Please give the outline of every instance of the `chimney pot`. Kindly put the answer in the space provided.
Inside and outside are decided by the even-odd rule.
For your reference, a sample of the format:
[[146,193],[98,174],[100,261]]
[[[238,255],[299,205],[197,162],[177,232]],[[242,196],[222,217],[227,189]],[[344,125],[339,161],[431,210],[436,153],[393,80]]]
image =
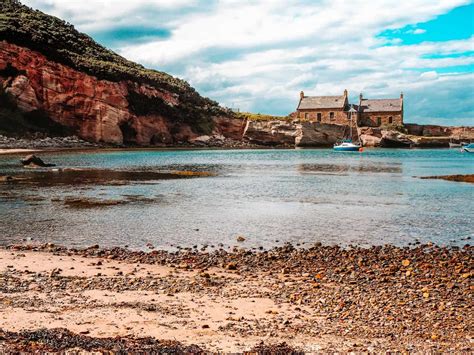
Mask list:
[[400,99],[403,99],[404,95],[403,92],[401,92],[400,97]]
[[344,96],[347,97],[348,96],[348,92],[346,88],[344,91]]
[[300,99],[303,99],[304,97],[304,91],[301,91],[300,94]]

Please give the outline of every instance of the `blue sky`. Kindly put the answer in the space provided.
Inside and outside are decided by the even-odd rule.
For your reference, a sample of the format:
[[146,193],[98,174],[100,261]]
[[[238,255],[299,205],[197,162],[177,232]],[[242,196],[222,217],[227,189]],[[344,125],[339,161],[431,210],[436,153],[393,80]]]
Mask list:
[[25,4],[67,20],[102,44],[131,59],[151,68],[162,70],[186,80],[202,94],[218,101],[223,105],[249,111],[285,115],[294,110],[301,90],[310,95],[328,95],[341,94],[346,87],[354,103],[362,91],[366,97],[398,97],[402,90],[405,95],[405,120],[411,122],[456,125],[474,125],[474,2],[464,0],[412,0],[406,3],[395,0],[368,1],[364,0],[277,0],[255,1],[225,0],[67,0],[24,0]]

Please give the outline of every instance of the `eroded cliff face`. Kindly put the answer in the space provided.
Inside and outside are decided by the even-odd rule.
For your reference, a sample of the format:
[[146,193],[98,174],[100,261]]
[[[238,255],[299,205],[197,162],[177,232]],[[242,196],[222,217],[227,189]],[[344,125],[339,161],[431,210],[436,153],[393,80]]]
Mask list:
[[315,122],[301,122],[297,120],[290,121],[272,120],[266,121],[248,121],[246,127],[244,134],[244,139],[252,143],[257,144],[271,146],[286,146],[307,147],[328,146],[332,145],[343,137],[349,128],[348,126],[332,124],[323,124]]
[[[50,60],[38,52],[0,40],[0,87],[9,100],[21,111],[30,114],[30,119],[37,117],[46,117],[88,141],[119,144],[156,145],[168,145],[191,141],[203,134],[188,124],[177,120],[166,112],[166,108],[173,108],[180,104],[180,98],[177,94],[146,84],[128,81],[115,82],[106,80],[100,80],[95,77]],[[227,138],[238,139],[242,137],[245,126],[244,120],[231,116],[221,116],[211,116],[211,124],[206,134],[223,136]],[[133,97],[145,98],[149,102],[160,102],[165,108],[161,115],[155,112],[147,113],[146,109],[134,110],[131,101]]]

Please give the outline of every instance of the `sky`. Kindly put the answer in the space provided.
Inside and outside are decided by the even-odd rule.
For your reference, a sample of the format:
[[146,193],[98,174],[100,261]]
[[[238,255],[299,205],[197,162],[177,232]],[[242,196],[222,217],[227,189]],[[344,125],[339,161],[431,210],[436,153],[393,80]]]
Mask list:
[[405,121],[423,124],[474,125],[474,2],[463,0],[377,0],[269,0],[263,1],[217,0],[23,0],[24,4],[64,19],[102,44],[129,59],[186,80],[202,94],[215,100],[224,106],[251,112],[279,115],[287,115],[295,110],[301,89],[308,95],[341,95],[347,88],[352,103],[358,103],[359,92],[368,98],[382,98],[399,97],[400,91],[404,93]]

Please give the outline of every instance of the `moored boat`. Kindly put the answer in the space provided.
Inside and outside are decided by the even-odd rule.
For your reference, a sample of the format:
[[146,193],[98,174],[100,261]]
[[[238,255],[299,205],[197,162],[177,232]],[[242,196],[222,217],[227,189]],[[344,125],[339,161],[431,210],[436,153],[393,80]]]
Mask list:
[[343,140],[342,142],[334,145],[334,150],[337,151],[359,151],[361,147],[360,145],[352,143],[352,140]]
[[352,114],[358,112],[353,108],[352,104],[351,107],[349,111],[350,119],[350,125],[349,136],[347,139],[343,139],[341,142],[334,144],[333,150],[337,151],[358,151],[362,148],[360,144],[354,144],[352,140]]
[[463,151],[471,153],[474,153],[474,143],[471,143],[467,145],[463,145],[461,149]]

